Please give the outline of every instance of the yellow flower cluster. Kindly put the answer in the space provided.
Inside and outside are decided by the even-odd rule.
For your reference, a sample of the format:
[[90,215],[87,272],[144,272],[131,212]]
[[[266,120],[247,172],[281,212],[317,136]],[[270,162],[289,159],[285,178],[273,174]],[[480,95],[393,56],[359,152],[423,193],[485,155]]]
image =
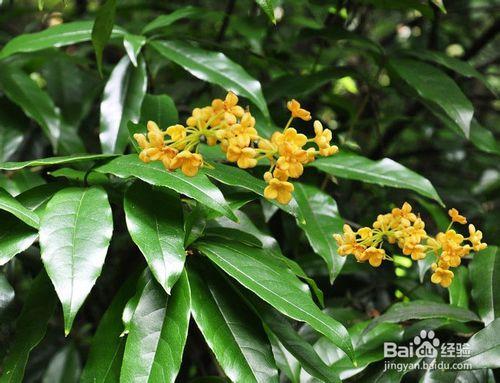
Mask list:
[[[448,213],[451,218],[450,224],[446,231],[438,233],[435,237],[429,236],[425,230],[425,224],[422,219],[412,212],[411,204],[405,202],[401,208],[395,208],[388,214],[379,215],[371,227],[362,227],[355,232],[348,224],[344,225],[343,235],[337,234],[333,235],[339,247],[337,252],[342,256],[353,254],[359,263],[368,261],[374,267],[379,267],[384,259],[391,259],[382,247],[385,241],[390,244],[396,244],[404,255],[410,256],[414,260],[424,259],[429,252],[434,252],[437,260],[432,265],[433,273],[431,277],[431,281],[444,287],[448,287],[451,283],[454,275],[450,268],[459,266],[463,257],[469,254],[471,250],[478,251],[483,250],[487,245],[481,242],[483,234],[470,223],[469,228],[469,236],[465,237],[451,228],[453,223],[467,224],[467,220],[455,209],[450,209]],[[466,245],[465,241],[471,243]]]
[[[254,168],[261,159],[270,162],[270,169],[263,175],[267,185],[264,190],[264,196],[269,199],[274,199],[283,204],[287,204],[291,200],[294,187],[288,180],[302,176],[304,165],[314,160],[316,156],[331,156],[339,150],[337,146],[331,145],[332,133],[329,129],[324,129],[320,121],[313,121],[315,137],[308,139],[306,135],[299,133],[290,125],[295,117],[307,121],[311,120],[310,112],[302,108],[299,102],[292,100],[287,103],[291,116],[283,130],[277,131],[268,139],[261,137],[255,127],[255,119],[249,111],[238,105],[238,97],[230,91],[224,100],[218,99],[213,100],[210,106],[194,109],[185,126],[179,124],[168,127],[165,131],[161,130],[154,121],[149,121],[147,125],[148,134],[134,134],[134,137],[141,149],[140,158],[143,162],[162,161],[166,169],[171,171],[180,168],[185,175],[194,176],[205,163],[202,155],[198,152],[200,143],[204,142],[211,146],[219,144],[228,161],[235,163],[242,169]],[[310,145],[315,143],[316,147]]]

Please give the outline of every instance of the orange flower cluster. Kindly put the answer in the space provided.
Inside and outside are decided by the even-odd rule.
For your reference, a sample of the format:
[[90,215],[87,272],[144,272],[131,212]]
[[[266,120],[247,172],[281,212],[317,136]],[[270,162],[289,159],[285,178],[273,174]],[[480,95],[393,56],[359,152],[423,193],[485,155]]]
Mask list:
[[320,121],[313,121],[315,136],[309,140],[304,134],[298,133],[296,129],[290,126],[295,117],[307,121],[311,120],[310,112],[302,108],[299,102],[292,100],[287,103],[291,116],[283,130],[275,132],[269,140],[260,136],[255,127],[255,119],[249,111],[238,105],[238,97],[230,91],[224,100],[218,99],[213,100],[210,106],[194,109],[185,126],[179,124],[168,127],[164,132],[152,120],[147,123],[148,134],[135,134],[134,137],[141,149],[140,158],[143,162],[161,161],[167,170],[181,169],[185,175],[194,176],[205,163],[202,156],[198,151],[200,142],[204,142],[211,146],[219,144],[228,161],[235,163],[242,169],[254,168],[260,160],[268,160],[271,168],[263,175],[267,185],[264,191],[264,196],[269,199],[274,199],[285,205],[291,200],[294,187],[288,180],[302,176],[304,165],[314,160],[316,156],[329,156],[338,152],[338,147],[330,144],[333,133],[328,129],[324,129]]
[[[471,250],[478,251],[483,250],[487,245],[481,242],[482,238],[481,231],[476,230],[473,224],[469,225],[469,236],[465,237],[451,229],[453,223],[467,224],[467,220],[455,209],[450,209],[449,214],[451,218],[451,222],[447,230],[439,233],[434,237],[429,236],[425,230],[425,224],[422,219],[413,213],[411,205],[405,202],[401,208],[395,208],[388,214],[379,215],[371,227],[363,227],[354,232],[349,225],[344,225],[344,235],[337,234],[333,235],[339,247],[338,254],[344,256],[353,254],[359,263],[368,261],[374,267],[379,267],[384,259],[391,259],[382,247],[385,241],[390,244],[396,244],[404,255],[410,256],[414,260],[423,260],[429,252],[434,252],[438,261],[432,265],[433,273],[430,281],[447,288],[451,283],[454,275],[450,268],[459,266],[463,257],[469,254]],[[470,245],[463,242],[469,241]]]

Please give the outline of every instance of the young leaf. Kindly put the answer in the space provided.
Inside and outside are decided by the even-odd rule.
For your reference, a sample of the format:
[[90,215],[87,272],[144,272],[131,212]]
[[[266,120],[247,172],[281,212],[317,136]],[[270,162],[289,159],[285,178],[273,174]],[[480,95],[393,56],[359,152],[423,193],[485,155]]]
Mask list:
[[330,339],[352,358],[353,356],[352,344],[345,328],[338,322],[322,312],[314,303],[306,287],[289,268],[284,268],[282,262],[266,255],[265,250],[251,247],[236,243],[218,243],[206,241],[195,244],[198,249],[233,278],[284,314],[294,319],[308,323],[313,328]]
[[[0,52],[0,60],[16,53],[27,52],[33,52],[54,47],[61,47],[91,40],[91,34],[93,26],[93,21],[76,21],[61,24],[44,30],[40,32],[25,34],[20,35],[10,40],[3,48]],[[122,28],[115,27],[112,32],[112,37],[122,36],[126,33]]]
[[186,256],[183,245],[184,237],[182,207],[179,195],[164,188],[155,188],[137,180],[127,191],[125,195],[124,206],[126,217],[127,227],[132,238],[146,259],[151,270],[156,279],[169,295],[183,269]]
[[422,62],[408,59],[396,59],[394,58],[389,60],[388,67],[395,75],[403,80],[424,102],[424,104],[429,104],[447,115],[463,132],[466,137],[469,137],[470,127],[474,111],[473,106],[454,81],[443,72],[435,67]]
[[173,383],[178,373],[187,336],[190,315],[191,297],[190,287],[186,273],[184,272],[174,287],[171,296],[167,297],[163,289],[154,280],[150,280],[143,292],[133,315],[129,334],[127,339],[120,377],[120,382],[168,382]]
[[102,75],[102,61],[103,51],[109,40],[113,29],[115,18],[117,0],[107,0],[98,10],[91,34],[93,44],[96,56],[96,60],[99,73]]
[[16,322],[16,335],[12,344],[9,348],[9,353],[2,363],[2,372],[0,376],[0,383],[21,383],[23,380],[24,372],[29,355],[32,349],[39,344],[45,335],[48,323],[54,311],[57,302],[55,293],[47,275],[42,271],[32,283],[30,290],[25,302],[22,310]]
[[328,267],[331,284],[340,272],[346,258],[339,256],[337,252],[337,245],[332,235],[342,231],[343,220],[339,215],[335,200],[319,189],[315,187],[299,183],[295,183],[295,196],[298,206],[298,212],[297,223],[304,231],[314,251],[324,259]]
[[473,259],[469,266],[469,274],[472,286],[471,295],[477,307],[477,311],[483,322],[487,325],[500,316],[500,293],[497,287],[498,281],[500,277],[500,256],[498,252],[498,247],[492,246],[473,255]]
[[216,84],[226,89],[249,99],[259,108],[266,118],[270,117],[266,102],[263,96],[260,83],[249,75],[240,65],[230,60],[222,53],[206,51],[202,49],[181,41],[154,41],[149,44],[163,56],[181,66],[195,76],[205,81]]
[[230,285],[215,271],[208,268],[206,262],[193,262],[189,264],[188,273],[192,291],[192,310],[193,316],[201,332],[225,373],[231,380],[237,382],[278,383],[278,375],[269,344],[257,317],[244,305],[239,302],[239,298]]
[[10,100],[21,107],[27,116],[33,119],[41,126],[43,131],[50,141],[55,151],[57,151],[61,123],[60,112],[55,106],[52,100],[26,73],[14,66],[0,63],[0,88]]
[[9,212],[28,225],[38,230],[39,224],[39,219],[38,215],[22,205],[21,203],[4,190],[0,188],[0,210],[3,210]]
[[80,380],[83,383],[107,383],[119,381],[119,378],[125,342],[124,338],[120,338],[123,328],[121,320],[122,313],[127,302],[134,292],[134,289],[137,282],[137,275],[134,275],[125,282],[116,295],[101,319],[98,327],[93,337],[89,355]]
[[[158,95],[146,94],[142,103],[140,122],[145,125],[151,120],[157,123],[160,128],[165,129],[169,126],[179,123],[179,116],[174,102],[170,96],[164,94],[162,95]],[[142,133],[146,133],[145,129]]]
[[128,141],[128,134],[127,125],[128,121],[138,123],[140,115],[140,110],[147,87],[147,77],[146,68],[144,60],[139,59],[137,68],[133,67],[128,56],[124,56],[115,67],[109,78],[104,90],[103,97],[100,107],[100,140],[103,153],[122,153],[126,148]]
[[410,189],[437,201],[443,205],[442,201],[430,181],[418,174],[398,163],[388,158],[376,161],[351,153],[345,152],[341,152],[330,157],[326,157],[318,159],[309,165],[334,176],[371,183],[398,188]]
[[8,162],[0,163],[0,170],[10,170],[8,171],[23,169],[27,167],[44,166],[58,165],[65,164],[82,162],[103,160],[111,158],[116,157],[116,155],[110,154],[75,154],[75,155],[56,157],[51,157],[39,159],[20,162]]
[[88,189],[80,188],[67,188],[56,193],[48,203],[40,224],[40,238],[41,256],[46,270],[55,287],[63,308],[66,335],[70,332],[74,318],[94,284],[101,271],[113,231],[113,223],[111,210],[106,193],[103,189],[93,187]]
[[157,162],[149,163],[145,163],[140,160],[136,154],[131,154],[118,157],[106,164],[95,169],[97,171],[103,173],[110,173],[120,178],[136,177],[152,185],[167,187],[196,200],[214,210],[218,211],[236,221],[235,215],[225,200],[224,197],[218,188],[210,182],[204,174],[199,174],[193,177],[189,177],[178,171],[171,172],[166,170],[161,163]]

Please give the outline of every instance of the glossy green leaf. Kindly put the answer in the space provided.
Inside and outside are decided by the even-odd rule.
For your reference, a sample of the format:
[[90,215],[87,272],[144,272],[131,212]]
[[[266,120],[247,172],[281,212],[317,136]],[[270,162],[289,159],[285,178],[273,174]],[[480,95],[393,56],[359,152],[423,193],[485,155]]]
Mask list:
[[[246,171],[233,166],[216,163],[213,169],[203,169],[204,173],[222,183],[227,185],[244,188],[244,189],[249,190],[263,197],[264,190],[267,184],[261,179],[254,177]],[[285,211],[293,215],[297,215],[297,203],[293,198],[288,205],[284,205],[271,200],[271,202]]]
[[162,288],[153,279],[147,284],[141,296],[131,321],[130,332],[127,339],[120,377],[120,382],[174,382],[181,364],[183,351],[187,336],[190,315],[191,297],[190,287],[186,273],[183,273],[173,289],[171,296],[167,296]]
[[439,196],[429,180],[398,163],[388,158],[383,159],[378,161],[374,161],[362,156],[346,152],[340,152],[330,157],[320,158],[313,162],[310,165],[336,177],[350,179],[387,186],[412,190],[437,201],[443,204]]
[[16,336],[13,342],[10,346],[8,356],[2,361],[2,371],[0,377],[0,383],[19,383],[23,382],[24,372],[29,355],[32,349],[39,344],[44,337],[46,332],[48,323],[54,311],[57,300],[52,286],[45,272],[41,272],[32,283],[29,293],[24,303],[23,308],[16,322]]
[[338,212],[337,205],[334,199],[314,186],[299,183],[295,183],[295,189],[294,193],[298,206],[298,212],[297,223],[304,231],[314,251],[324,259],[328,267],[331,284],[340,272],[346,258],[338,255],[336,242],[333,237],[333,233],[337,233],[342,232],[343,221]]
[[117,0],[106,0],[106,2],[100,6],[97,12],[92,30],[91,37],[95,52],[97,65],[99,73],[102,75],[102,58],[104,49],[108,42],[111,36],[114,24],[116,11]]
[[80,380],[81,383],[110,383],[119,381],[120,371],[125,343],[125,339],[120,337],[123,329],[123,325],[121,321],[122,312],[127,302],[134,292],[134,289],[137,282],[137,277],[135,274],[125,282],[100,320],[99,325],[93,337],[89,355]]
[[19,106],[24,112],[28,116],[33,119],[39,124],[55,150],[57,150],[61,127],[60,112],[55,106],[52,100],[26,73],[14,66],[0,63],[0,88],[10,100]]
[[468,269],[462,266],[454,270],[454,276],[453,281],[449,288],[448,287],[450,304],[455,306],[462,307],[468,309],[469,307],[469,302],[468,291],[470,291],[468,284]]
[[1,317],[3,312],[12,302],[15,296],[15,292],[3,272],[0,272],[0,319]]
[[6,161],[15,153],[22,141],[24,132],[21,126],[27,122],[22,118],[21,113],[17,113],[13,110],[12,106],[2,98],[0,98],[0,162]]
[[428,64],[414,60],[406,59],[390,59],[388,66],[391,71],[398,77],[402,79],[417,95],[425,104],[429,104],[447,115],[463,132],[466,137],[469,137],[470,127],[474,111],[473,106],[454,81],[443,72],[437,68]]
[[249,75],[244,68],[229,59],[222,53],[207,51],[184,42],[180,41],[156,41],[151,43],[151,46],[163,56],[181,66],[195,76],[205,81],[216,84],[227,90],[249,99],[261,110],[265,117],[269,118],[269,113],[266,102],[263,95],[260,83]]
[[338,375],[331,370],[321,359],[310,344],[298,334],[287,319],[268,305],[250,296],[250,300],[256,312],[263,322],[268,332],[270,332],[277,338],[284,348],[300,362],[300,366],[310,374],[321,381],[330,382],[336,382],[340,381]]
[[137,68],[132,66],[129,58],[125,55],[115,67],[108,80],[105,87],[100,108],[100,136],[101,146],[104,153],[122,153],[126,148],[128,141],[128,134],[127,125],[128,121],[138,123],[140,115],[140,110],[147,86],[147,77],[146,68],[144,60],[140,59]]
[[483,322],[487,325],[500,316],[500,293],[498,290],[498,283],[500,276],[500,255],[496,246],[492,246],[473,255],[473,259],[469,266],[469,275],[472,286],[471,295],[477,307],[477,311]]
[[293,383],[300,383],[300,372],[301,367],[298,361],[281,343],[274,334],[268,332],[268,337],[271,343],[274,358],[277,366],[282,374],[283,374]]
[[81,371],[81,362],[77,350],[73,344],[69,344],[56,353],[50,362],[43,376],[42,383],[75,383],[79,382],[79,378]]
[[472,65],[467,62],[454,57],[448,56],[447,54],[440,52],[421,49],[413,49],[402,52],[405,54],[412,56],[418,59],[436,63],[454,71],[463,76],[476,79],[482,82],[492,93],[496,94],[496,90],[494,88],[487,80],[484,75],[477,70]]
[[25,161],[19,162],[8,162],[0,163],[0,170],[17,170],[22,169],[27,167],[44,166],[58,165],[91,161],[95,161],[109,159],[114,157],[117,155],[107,154],[75,154],[75,155],[56,157],[51,157],[39,159]]
[[203,9],[191,6],[187,6],[176,10],[168,14],[159,16],[145,26],[142,30],[142,34],[147,34],[157,30],[165,28],[169,26],[178,20],[186,18],[190,18],[194,16],[199,15],[204,13]]
[[127,227],[132,238],[148,262],[149,267],[156,279],[169,295],[183,269],[186,256],[183,245],[184,241],[182,206],[179,196],[164,188],[156,188],[141,182],[136,182],[126,191],[124,205]]
[[152,275],[150,270],[147,267],[141,274],[135,285],[135,292],[126,303],[122,313],[121,319],[123,323],[123,332],[119,335],[122,337],[129,333],[131,324],[132,318],[137,307],[140,299],[146,286],[149,282],[155,278]]
[[[91,34],[93,26],[93,21],[76,21],[61,24],[35,33],[23,34],[12,39],[6,44],[0,52],[0,59],[4,58],[16,53],[25,52],[33,52],[53,47],[61,47],[91,40]],[[125,32],[121,28],[115,27],[112,33],[112,37],[122,36]]]
[[470,347],[470,355],[461,358],[457,358],[452,361],[452,363],[463,363],[471,365],[471,369],[494,368],[500,368],[500,338],[498,335],[500,332],[500,318],[497,318],[488,324],[486,327],[475,334],[467,341]]
[[283,267],[283,263],[266,255],[264,250],[235,243],[200,242],[196,244],[197,248],[233,278],[284,314],[294,319],[308,323],[314,329],[328,337],[352,358],[353,356],[352,346],[346,330],[340,323],[323,313],[314,303],[306,287],[295,275],[290,269]]
[[207,267],[205,262],[193,262],[189,264],[188,273],[192,291],[192,310],[193,316],[201,332],[225,373],[232,381],[241,382],[278,383],[278,372],[275,365],[270,347],[262,327],[256,317],[248,308],[239,302],[239,297],[217,272]]
[[28,225],[38,230],[39,224],[39,219],[38,215],[33,212],[29,209],[25,207],[17,200],[4,190],[0,188],[0,210],[3,210],[9,212]]
[[275,23],[276,25],[276,19],[274,13],[274,9],[275,9],[277,5],[276,0],[255,0],[255,1],[261,8],[265,13],[274,25]]
[[231,209],[225,200],[223,195],[217,187],[211,183],[205,175],[199,174],[193,177],[189,177],[178,171],[171,172],[166,170],[160,162],[146,163],[143,162],[134,154],[119,157],[102,166],[95,169],[97,171],[103,173],[109,173],[122,178],[135,177],[155,186],[163,186],[194,199],[211,208],[222,213],[232,219],[236,219]]
[[415,300],[415,301],[395,303],[382,315],[373,319],[363,332],[367,333],[379,323],[397,323],[409,320],[418,319],[443,318],[460,322],[479,321],[479,317],[473,312],[463,308],[449,305],[448,304],[429,301]]
[[67,188],[56,193],[48,203],[40,224],[40,243],[42,260],[62,304],[65,324],[65,333],[68,334],[71,329],[74,318],[101,272],[113,230],[113,223],[111,210],[106,193],[103,189],[93,187],[88,189],[82,188]]
[[139,66],[138,65],[138,58],[142,48],[146,42],[146,38],[143,36],[130,34],[126,34],[123,41],[124,47],[130,60],[135,67]]
[[[158,95],[146,94],[142,103],[140,122],[145,125],[151,120],[157,123],[161,129],[165,129],[169,126],[179,123],[179,116],[174,102],[170,96],[164,94],[162,95]],[[146,134],[146,131],[142,132]]]

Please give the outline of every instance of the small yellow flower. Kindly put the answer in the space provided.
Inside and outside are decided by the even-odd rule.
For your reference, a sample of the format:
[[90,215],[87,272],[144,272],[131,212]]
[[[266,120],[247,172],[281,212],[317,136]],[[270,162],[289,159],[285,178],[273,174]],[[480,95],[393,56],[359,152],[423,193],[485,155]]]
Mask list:
[[366,249],[363,253],[360,260],[365,262],[367,259],[371,266],[375,267],[379,267],[381,264],[385,256],[385,250],[380,248],[376,248],[372,246]]
[[475,252],[480,251],[486,248],[488,244],[480,242],[482,241],[483,235],[481,231],[480,230],[476,230],[473,224],[469,224],[468,228],[469,230],[469,238],[468,238],[472,245]]
[[245,169],[255,167],[257,164],[257,160],[255,159],[256,153],[255,149],[249,147],[243,148],[238,147],[240,146],[234,145],[229,145],[226,155],[227,159],[232,162],[237,162],[238,167]]
[[203,158],[200,154],[191,152],[186,150],[184,150],[177,154],[172,160],[170,164],[170,170],[174,170],[181,167],[182,172],[187,176],[194,176],[198,173],[199,169],[203,164]]
[[242,117],[244,113],[244,109],[240,106],[237,105],[239,100],[237,96],[232,92],[228,92],[224,101],[220,99],[216,99],[212,101],[212,107],[215,113],[218,113],[224,111],[224,118],[229,125],[236,123],[237,119]]
[[289,177],[289,175],[288,171],[280,169],[281,168],[276,167],[273,172],[273,176],[281,181],[287,181]]
[[467,222],[466,217],[463,216],[459,214],[458,210],[454,208],[451,209],[447,211],[452,220],[452,222],[456,222],[462,224],[466,224]]
[[256,129],[254,128],[255,124],[255,118],[249,113],[244,113],[239,124],[237,123],[232,125],[229,131],[237,145],[242,148],[246,147],[250,145],[251,140],[259,138]]
[[167,128],[166,133],[170,136],[173,141],[179,141],[185,138],[187,134],[186,129],[185,127],[179,124],[177,124]]
[[315,122],[314,120],[314,128],[315,134],[314,141],[320,149],[326,149],[330,147],[330,142],[332,138],[332,134],[331,130],[327,129],[323,129],[323,126],[320,121],[316,120]]
[[434,272],[431,277],[431,282],[436,283],[434,284],[439,284],[443,287],[446,288],[450,286],[453,280],[454,274],[452,271],[440,267],[435,263],[432,264],[432,269]]
[[327,157],[336,154],[339,150],[338,146],[334,145],[326,148],[323,148],[319,149],[319,154],[322,156]]
[[285,181],[281,181],[276,178],[272,178],[269,182],[268,186],[264,190],[264,194],[265,198],[270,199],[276,199],[279,203],[284,204],[288,204],[292,198],[292,193],[295,187],[289,182]]
[[277,140],[280,146],[281,145],[287,143],[296,146],[296,147],[301,148],[307,143],[307,138],[308,137],[303,134],[297,133],[296,129],[292,128],[286,128],[281,136],[277,136]]
[[302,109],[300,103],[294,99],[293,99],[287,103],[287,107],[291,113],[292,117],[296,117],[301,119],[305,121],[307,121],[311,120],[311,116],[310,112],[304,109]]

